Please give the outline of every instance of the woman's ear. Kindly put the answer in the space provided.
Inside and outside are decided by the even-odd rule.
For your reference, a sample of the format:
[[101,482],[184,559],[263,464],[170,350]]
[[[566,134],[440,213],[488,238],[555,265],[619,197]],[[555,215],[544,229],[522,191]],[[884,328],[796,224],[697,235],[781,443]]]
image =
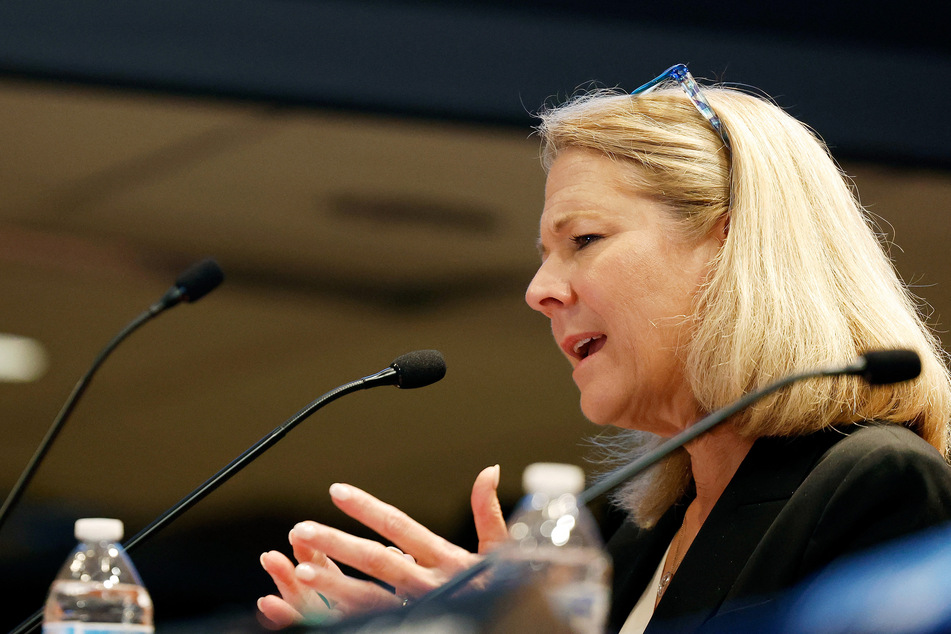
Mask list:
[[721,244],[725,241],[729,233],[730,225],[730,214],[726,214],[718,220],[714,227],[713,232]]

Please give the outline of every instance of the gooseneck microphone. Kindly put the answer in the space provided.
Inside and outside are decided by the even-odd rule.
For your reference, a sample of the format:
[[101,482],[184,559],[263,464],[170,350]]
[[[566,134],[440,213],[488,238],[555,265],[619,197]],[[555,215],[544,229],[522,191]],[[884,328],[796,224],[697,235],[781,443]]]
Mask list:
[[401,355],[390,366],[376,373],[340,386],[317,398],[256,443],[242,454],[152,522],[123,545],[127,551],[133,549],[151,535],[164,527],[201,500],[278,442],[292,429],[319,409],[344,395],[357,391],[385,385],[392,385],[402,389],[411,389],[427,386],[445,377],[446,367],[441,353],[435,350],[421,350]]
[[[427,386],[442,379],[446,372],[445,362],[440,352],[435,350],[421,350],[403,354],[383,370],[340,386],[320,396],[273,430],[238,457],[162,514],[123,545],[126,551],[130,552],[200,501],[279,441],[294,427],[322,407],[348,393],[379,386],[392,385],[402,389],[413,389]],[[32,631],[42,620],[43,609],[40,609],[9,634],[22,634]]]
[[111,352],[126,338],[143,324],[167,309],[183,301],[190,302],[196,301],[218,286],[223,280],[223,274],[217,263],[212,259],[206,259],[195,264],[178,277],[175,283],[164,296],[132,321],[107,344],[95,359],[90,368],[74,387],[32,458],[0,508],[0,530],[31,480],[43,459],[96,372]]
[[920,358],[915,351],[904,349],[869,351],[848,365],[793,374],[745,395],[733,403],[710,414],[680,433],[672,437],[650,452],[592,485],[578,496],[579,503],[586,504],[651,466],[682,446],[764,397],[794,383],[811,378],[851,375],[858,376],[871,385],[881,385],[902,382],[916,378],[921,372]]
[[150,314],[155,315],[183,301],[190,303],[197,301],[216,288],[224,279],[223,272],[214,260],[209,258],[199,262],[188,269],[177,278],[174,285],[169,289],[163,297],[149,308]]
[[394,385],[401,389],[413,389],[427,386],[440,380],[445,376],[446,370],[445,362],[440,352],[435,350],[419,350],[401,355],[388,367],[374,374],[358,380],[363,383],[363,388],[372,387],[379,385]]
[[[844,366],[816,370],[790,375],[764,387],[747,394],[731,404],[706,416],[682,432],[670,438],[654,449],[625,466],[611,473],[580,493],[577,498],[579,504],[589,504],[598,497],[640,473],[669,455],[674,451],[762,398],[796,382],[812,378],[851,375],[858,376],[871,385],[881,385],[902,382],[916,378],[921,373],[921,361],[916,351],[903,349],[869,351],[852,363]],[[491,553],[476,564],[457,575],[441,586],[422,596],[411,608],[420,609],[451,596],[494,564],[496,557]]]
[[921,373],[921,360],[916,352],[906,349],[892,349],[867,352],[852,364],[842,369],[841,374],[849,374],[861,376],[868,383],[872,385],[881,385],[902,382],[916,378]]

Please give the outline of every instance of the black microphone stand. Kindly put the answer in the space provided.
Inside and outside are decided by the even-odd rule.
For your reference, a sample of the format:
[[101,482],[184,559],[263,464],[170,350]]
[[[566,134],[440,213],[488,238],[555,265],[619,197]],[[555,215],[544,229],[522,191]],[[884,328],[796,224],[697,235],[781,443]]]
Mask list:
[[[376,373],[340,386],[320,396],[272,431],[161,515],[122,545],[128,553],[207,496],[255,459],[279,441],[292,429],[323,406],[349,393],[382,385],[397,385],[401,378],[398,370],[391,366]],[[33,631],[42,621],[43,609],[39,609],[9,634],[22,634]]]
[[27,466],[22,473],[0,508],[0,530],[35,474],[41,462],[98,370],[105,360],[121,342],[146,322],[182,301],[191,302],[196,301],[218,286],[223,281],[223,273],[216,262],[209,258],[197,263],[184,272],[166,294],[128,324],[103,348],[93,362],[91,366],[74,387]]
[[150,319],[157,315],[160,311],[153,306],[138,316],[131,322],[106,345],[96,358],[92,365],[82,378],[77,382],[65,403],[57,415],[30,461],[0,508],[0,531],[6,521],[12,508],[16,505],[27,486],[35,474],[39,465],[63,427],[78,401],[89,385],[93,377],[105,360],[118,345],[133,332]]

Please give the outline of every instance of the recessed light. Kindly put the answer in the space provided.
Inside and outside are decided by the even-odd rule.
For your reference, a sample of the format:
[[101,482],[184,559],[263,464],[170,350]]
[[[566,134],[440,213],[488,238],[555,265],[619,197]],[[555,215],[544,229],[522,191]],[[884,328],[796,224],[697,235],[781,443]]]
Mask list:
[[0,382],[30,382],[38,379],[44,374],[48,366],[48,356],[44,347],[36,340],[31,338],[12,334],[0,333]]

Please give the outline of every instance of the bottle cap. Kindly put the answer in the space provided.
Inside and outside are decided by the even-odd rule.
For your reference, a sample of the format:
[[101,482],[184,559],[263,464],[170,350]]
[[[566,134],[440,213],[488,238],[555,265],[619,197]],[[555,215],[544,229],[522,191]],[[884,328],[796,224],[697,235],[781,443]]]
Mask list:
[[122,539],[124,531],[122,520],[107,518],[84,518],[76,521],[74,532],[76,539],[80,541],[101,542],[99,541],[116,542]]
[[567,493],[576,495],[583,490],[585,481],[584,471],[576,465],[557,463],[535,463],[527,466],[523,473],[523,489],[526,494],[543,493],[553,497]]

